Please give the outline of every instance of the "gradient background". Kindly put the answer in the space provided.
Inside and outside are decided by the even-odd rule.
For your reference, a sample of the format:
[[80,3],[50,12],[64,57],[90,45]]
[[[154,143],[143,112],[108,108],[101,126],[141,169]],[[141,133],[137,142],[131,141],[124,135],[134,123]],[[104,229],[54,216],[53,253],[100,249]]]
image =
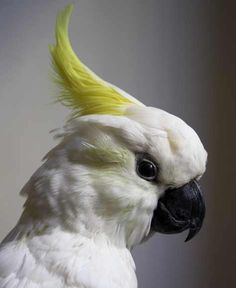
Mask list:
[[[201,183],[204,188],[207,205],[206,221],[200,234],[189,243],[184,243],[184,235],[167,236],[158,234],[146,243],[134,249],[134,255],[140,287],[159,288],[211,288],[236,288],[236,215],[235,166],[236,130],[235,126],[236,102],[236,14],[235,1],[158,0],[77,0],[70,28],[72,42],[81,59],[93,70],[105,79],[122,88],[142,101],[147,105],[159,107],[181,117],[197,131],[209,153],[208,169]],[[57,10],[63,8],[69,1],[60,0],[54,1],[0,0],[0,132],[1,138],[0,161],[0,238],[3,238],[16,222],[20,214],[23,201],[18,195],[20,189],[39,165],[44,154],[56,144],[48,133],[52,129],[62,126],[68,112],[63,106],[50,104],[56,91],[48,78],[50,67],[48,44],[54,42],[54,24]]]

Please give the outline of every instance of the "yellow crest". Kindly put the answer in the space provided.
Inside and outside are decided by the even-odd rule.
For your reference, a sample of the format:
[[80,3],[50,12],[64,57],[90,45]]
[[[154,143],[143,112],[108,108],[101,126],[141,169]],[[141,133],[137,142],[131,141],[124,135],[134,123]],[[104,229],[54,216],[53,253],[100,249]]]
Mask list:
[[144,105],[142,103],[118,88],[104,81],[85,66],[77,57],[71,46],[68,34],[68,26],[71,14],[73,10],[73,5],[68,5],[65,9],[58,13],[56,24],[56,29],[55,33],[56,39],[56,45],[49,45],[54,70],[56,74],[55,80],[61,86],[61,93],[58,98],[61,103],[71,108],[73,112],[74,117],[85,115],[94,114],[125,115],[125,108],[132,104]]

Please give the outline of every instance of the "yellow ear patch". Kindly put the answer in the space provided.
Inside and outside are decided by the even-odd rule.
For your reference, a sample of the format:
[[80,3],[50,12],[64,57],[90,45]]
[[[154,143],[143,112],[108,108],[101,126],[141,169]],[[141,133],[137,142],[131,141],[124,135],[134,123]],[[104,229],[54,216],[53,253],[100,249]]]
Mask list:
[[61,92],[58,98],[59,101],[66,106],[72,109],[73,116],[76,117],[84,115],[95,114],[124,115],[126,107],[132,104],[144,105],[140,102],[131,96],[122,93],[123,91],[104,81],[85,66],[76,55],[71,46],[68,34],[68,27],[71,14],[73,10],[73,5],[67,5],[65,9],[58,13],[56,24],[56,29],[55,33],[56,41],[56,45],[50,45],[49,47],[52,59],[52,62],[55,73],[55,80],[59,85],[61,89]]

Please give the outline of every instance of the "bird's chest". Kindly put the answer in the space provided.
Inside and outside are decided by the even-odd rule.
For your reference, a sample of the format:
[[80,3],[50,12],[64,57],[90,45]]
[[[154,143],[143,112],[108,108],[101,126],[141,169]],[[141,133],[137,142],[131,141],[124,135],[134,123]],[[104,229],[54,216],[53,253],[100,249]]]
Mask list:
[[85,242],[74,245],[76,243],[68,243],[65,245],[63,250],[58,247],[53,247],[47,250],[46,254],[42,253],[42,250],[39,254],[37,249],[33,250],[34,255],[43,266],[49,271],[53,272],[53,275],[62,280],[63,288],[137,288],[137,282],[135,272],[135,266],[130,252],[126,249],[103,245],[96,245],[96,243],[89,243]]

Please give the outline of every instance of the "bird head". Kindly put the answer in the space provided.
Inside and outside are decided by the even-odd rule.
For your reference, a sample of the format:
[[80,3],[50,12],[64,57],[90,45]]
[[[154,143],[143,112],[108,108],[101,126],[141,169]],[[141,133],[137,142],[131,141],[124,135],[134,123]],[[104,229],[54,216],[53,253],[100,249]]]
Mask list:
[[55,80],[61,88],[58,101],[72,109],[72,117],[65,126],[63,132],[59,135],[61,142],[45,156],[46,160],[42,167],[34,174],[24,190],[29,195],[25,207],[36,217],[56,220],[64,228],[92,237],[96,235],[106,235],[111,241],[130,248],[144,240],[155,232],[168,233],[177,233],[189,229],[188,241],[200,230],[204,218],[205,208],[203,199],[198,182],[205,170],[207,154],[198,136],[192,128],[179,118],[164,111],[156,108],[146,106],[122,90],[103,80],[86,67],[76,55],[71,46],[68,35],[68,24],[73,7],[70,5],[58,14],[56,26],[56,44],[49,46],[55,73]]

